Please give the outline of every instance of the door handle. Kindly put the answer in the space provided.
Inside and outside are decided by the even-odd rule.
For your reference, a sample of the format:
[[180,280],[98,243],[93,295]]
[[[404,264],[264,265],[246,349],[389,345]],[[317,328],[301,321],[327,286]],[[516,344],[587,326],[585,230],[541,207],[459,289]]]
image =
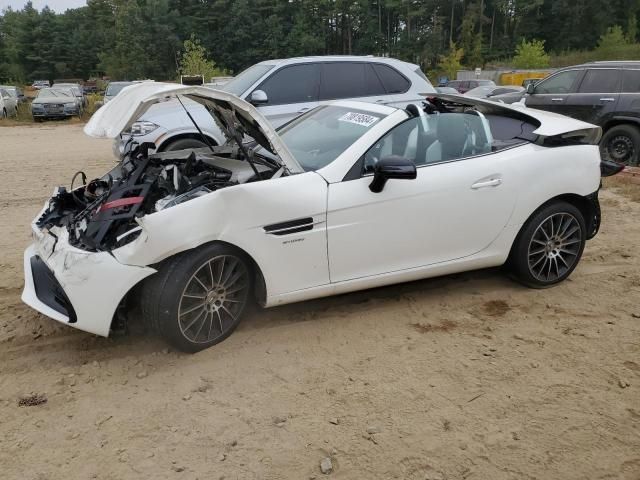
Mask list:
[[304,113],[310,110],[310,107],[305,107],[301,109],[296,113]]
[[374,102],[377,103],[384,103],[385,101],[385,99],[378,99]]
[[615,100],[615,98],[611,98],[607,97],[608,98],[600,98],[600,101],[603,102],[614,102]]
[[492,187],[496,187],[502,184],[502,179],[500,178],[496,178],[488,180],[477,182],[470,187],[475,190],[483,188]]
[[554,102],[562,102],[565,100],[562,98],[552,98],[551,101]]

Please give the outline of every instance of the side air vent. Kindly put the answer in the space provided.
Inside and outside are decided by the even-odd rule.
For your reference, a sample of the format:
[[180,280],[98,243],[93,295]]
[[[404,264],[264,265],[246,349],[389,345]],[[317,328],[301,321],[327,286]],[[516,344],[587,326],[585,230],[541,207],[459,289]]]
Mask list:
[[281,236],[312,230],[314,225],[313,217],[306,218],[288,221],[269,225],[264,227],[265,233],[272,235]]

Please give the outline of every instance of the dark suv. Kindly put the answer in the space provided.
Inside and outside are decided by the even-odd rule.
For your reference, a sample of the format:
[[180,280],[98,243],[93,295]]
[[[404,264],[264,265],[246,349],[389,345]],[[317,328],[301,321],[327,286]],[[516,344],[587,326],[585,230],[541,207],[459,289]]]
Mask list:
[[600,146],[603,158],[630,165],[637,165],[640,157],[640,61],[619,62],[597,62],[564,68],[534,85],[528,85],[525,102],[528,107],[540,109],[559,113],[601,126],[604,131]]

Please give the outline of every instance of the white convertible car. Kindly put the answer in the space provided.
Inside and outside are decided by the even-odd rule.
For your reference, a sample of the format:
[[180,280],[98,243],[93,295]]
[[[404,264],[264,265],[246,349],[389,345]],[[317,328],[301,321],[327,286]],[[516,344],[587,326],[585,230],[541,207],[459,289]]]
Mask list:
[[[601,175],[598,127],[554,114],[457,96],[435,95],[405,109],[348,101],[321,105],[275,131],[254,107],[233,95],[204,88],[153,83],[130,87],[96,113],[84,129],[88,135],[113,138],[127,129],[150,105],[171,98],[188,98],[205,105],[227,137],[226,145],[201,149],[152,154],[148,144],[134,146],[108,174],[90,181],[79,171],[69,189],[59,187],[32,224],[34,243],[25,251],[25,302],[48,317],[103,337],[131,311],[140,311],[144,321],[180,350],[195,352],[225,339],[238,324],[248,302],[255,300],[265,307],[463,271],[507,264],[524,285],[546,288],[567,278],[580,260],[586,241],[597,233],[601,219],[597,196]],[[615,173],[619,167],[604,164],[602,175]]]

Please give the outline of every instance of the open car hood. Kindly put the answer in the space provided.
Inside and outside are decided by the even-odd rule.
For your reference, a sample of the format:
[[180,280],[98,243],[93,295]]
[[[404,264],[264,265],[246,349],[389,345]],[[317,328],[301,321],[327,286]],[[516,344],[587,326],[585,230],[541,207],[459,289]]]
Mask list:
[[490,100],[458,95],[448,94],[427,94],[427,97],[435,97],[452,102],[458,102],[465,105],[472,106],[489,106],[494,109],[497,108],[502,108],[506,110],[515,111],[531,119],[536,123],[540,125],[533,133],[542,137],[555,137],[574,132],[593,130],[595,135],[599,138],[601,131],[598,126],[555,113],[529,108],[520,103],[506,104]]
[[240,141],[246,135],[254,139],[263,147],[277,156],[290,173],[300,173],[304,171],[290,152],[273,127],[254,106],[232,94],[200,86],[187,86],[157,82],[142,82],[125,88],[115,97],[95,113],[84,128],[86,135],[98,138],[114,138],[130,128],[152,105],[181,97],[188,98],[203,105],[209,112],[228,140]]

